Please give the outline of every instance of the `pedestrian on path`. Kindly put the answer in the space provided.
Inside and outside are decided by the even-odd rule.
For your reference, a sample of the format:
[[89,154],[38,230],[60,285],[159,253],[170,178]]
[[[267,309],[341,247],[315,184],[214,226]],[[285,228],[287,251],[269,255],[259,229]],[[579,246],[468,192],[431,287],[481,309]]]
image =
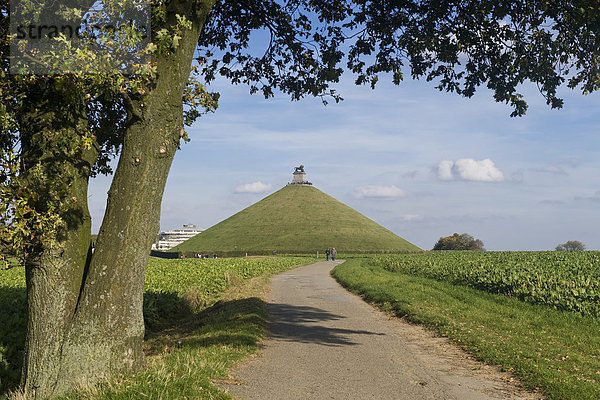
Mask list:
[[337,251],[334,247],[331,252],[332,260],[333,261],[335,261],[335,258],[337,254]]
[[330,249],[326,249],[325,253],[326,255],[326,261],[329,261],[330,251]]

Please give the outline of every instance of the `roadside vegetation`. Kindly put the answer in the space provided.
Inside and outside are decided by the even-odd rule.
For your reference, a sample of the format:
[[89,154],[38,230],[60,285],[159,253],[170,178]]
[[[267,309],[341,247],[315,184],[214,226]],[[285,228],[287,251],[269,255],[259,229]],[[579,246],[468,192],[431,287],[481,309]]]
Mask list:
[[[82,391],[62,397],[66,399],[129,399],[133,398],[178,399],[186,398],[229,399],[229,395],[216,387],[212,380],[227,379],[227,370],[237,361],[257,351],[257,342],[265,335],[267,323],[267,309],[262,297],[264,287],[271,275],[314,261],[307,257],[274,257],[246,259],[199,259],[169,260],[150,258],[148,265],[144,297],[144,315],[146,326],[145,351],[147,355],[148,368],[140,373],[114,379],[91,390]],[[0,398],[6,397],[9,390],[15,390],[18,385],[26,327],[26,302],[24,268],[14,268],[0,273],[0,340]]]
[[421,254],[382,256],[374,259],[374,263],[389,271],[425,277],[480,289],[488,292],[508,295],[530,303],[548,305],[558,310],[575,311],[585,315],[600,317],[600,252],[550,252],[503,251],[505,252],[477,252],[425,253]]
[[[528,387],[541,390],[548,399],[600,399],[600,320],[596,317],[575,312],[558,310],[550,306],[523,302],[516,297],[492,293],[459,284],[461,280],[453,280],[443,276],[433,279],[434,266],[447,264],[449,269],[476,270],[486,262],[465,263],[470,257],[474,259],[484,253],[444,253],[418,255],[403,255],[350,260],[336,267],[332,273],[344,286],[385,310],[410,321],[423,324],[446,336],[482,361],[493,363],[515,374]],[[496,271],[499,276],[510,275],[510,271],[521,274],[532,261],[525,258]],[[551,276],[563,277],[561,264],[553,265],[549,260],[546,264],[547,272],[539,280],[552,281]],[[581,268],[579,274],[591,273],[592,269]],[[526,257],[517,251],[515,257]],[[534,258],[544,254],[533,253]],[[593,253],[587,256],[599,256]],[[594,276],[587,276],[594,281]]]

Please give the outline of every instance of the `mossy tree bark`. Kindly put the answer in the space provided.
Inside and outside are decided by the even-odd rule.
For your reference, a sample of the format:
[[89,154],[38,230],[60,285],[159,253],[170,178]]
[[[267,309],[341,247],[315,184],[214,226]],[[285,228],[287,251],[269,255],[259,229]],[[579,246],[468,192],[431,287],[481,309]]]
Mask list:
[[[107,207],[93,255],[90,249],[91,224],[86,202],[89,171],[97,155],[92,149],[77,160],[59,163],[61,173],[57,174],[48,154],[31,154],[31,164],[39,161],[47,183],[68,181],[67,190],[62,194],[59,213],[66,222],[57,233],[52,244],[44,246],[42,251],[26,264],[29,308],[28,332],[22,386],[27,396],[33,398],[45,398],[82,385],[92,384],[117,372],[137,370],[144,366],[143,344],[144,326],[142,309],[145,273],[151,243],[159,229],[160,207],[168,173],[183,132],[183,108],[182,97],[188,78],[199,35],[214,1],[175,1],[169,7],[167,24],[176,24],[176,14],[185,15],[192,23],[192,28],[184,31],[176,49],[157,60],[157,77],[151,90],[142,100],[132,102],[129,111],[131,117],[108,197]],[[78,136],[77,125],[85,122],[85,109],[73,107],[56,111],[52,121],[63,125],[56,132],[38,121],[31,120],[29,125],[48,134]],[[29,114],[33,119],[39,112],[39,107],[33,107]],[[70,119],[75,120],[68,126],[64,123]],[[47,93],[40,93],[41,98],[47,98]]]
[[81,98],[84,94],[73,88],[65,91],[57,88],[51,80],[41,80],[36,89],[29,94],[20,122],[23,151],[23,161],[21,179],[26,180],[29,192],[25,195],[36,210],[46,212],[50,202],[54,204],[63,222],[52,237],[46,237],[43,244],[29,244],[26,257],[26,271],[28,306],[28,325],[22,381],[26,382],[27,394],[39,393],[43,396],[50,393],[59,378],[60,366],[59,361],[63,346],[63,338],[74,316],[86,265],[89,260],[91,240],[91,221],[87,205],[87,192],[90,170],[98,154],[95,149],[71,149],[75,154],[64,151],[66,143],[79,143],[87,128],[87,120],[84,104]]

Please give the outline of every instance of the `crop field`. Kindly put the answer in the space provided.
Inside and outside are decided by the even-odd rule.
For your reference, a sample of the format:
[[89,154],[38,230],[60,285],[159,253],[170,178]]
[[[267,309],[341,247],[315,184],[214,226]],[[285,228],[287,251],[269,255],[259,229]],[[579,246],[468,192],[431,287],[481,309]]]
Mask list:
[[[250,279],[287,270],[295,266],[309,263],[312,259],[305,257],[278,257],[273,258],[239,259],[180,259],[170,260],[151,258],[148,264],[144,297],[144,316],[148,335],[155,336],[165,329],[171,328],[174,322],[201,312],[216,303],[227,289],[237,286]],[[25,275],[23,267],[0,271],[0,338],[0,399],[7,389],[15,389],[19,379],[26,328],[26,302]]]
[[416,254],[381,256],[375,257],[373,261],[376,265],[390,271],[439,280],[483,290],[491,293],[507,295],[534,304],[544,304],[559,310],[572,311],[591,316],[600,317],[600,252],[547,252],[437,252]]
[[279,257],[277,258],[257,258],[253,259],[239,258],[213,259],[177,259],[173,260],[154,258],[150,258],[146,275],[144,301],[144,317],[147,328],[154,329],[165,320],[164,316],[191,311],[196,312],[218,301],[218,294],[224,291],[229,287],[242,281],[268,273],[274,273],[287,270],[296,265],[306,264],[310,259],[303,257]]
[[185,293],[191,291],[197,292],[198,296],[208,298],[225,289],[235,280],[239,281],[249,279],[270,272],[284,271],[295,265],[303,264],[309,261],[304,257],[283,257],[281,258],[253,258],[249,259],[243,258],[217,259],[183,259],[171,260],[155,258],[150,258],[145,283],[145,292],[170,292]]

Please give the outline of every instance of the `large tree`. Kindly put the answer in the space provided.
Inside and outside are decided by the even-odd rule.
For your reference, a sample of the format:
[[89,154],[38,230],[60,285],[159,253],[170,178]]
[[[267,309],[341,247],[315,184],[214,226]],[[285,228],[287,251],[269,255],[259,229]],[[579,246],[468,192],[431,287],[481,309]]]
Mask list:
[[[144,367],[142,301],[144,277],[151,242],[159,228],[160,204],[170,165],[182,139],[186,139],[184,125],[192,122],[203,112],[215,109],[216,97],[190,76],[191,71],[209,83],[217,74],[269,97],[279,90],[297,100],[306,95],[340,100],[333,86],[345,69],[356,76],[356,83],[374,86],[381,77],[400,84],[405,74],[437,83],[437,88],[471,97],[480,85],[491,89],[496,100],[511,105],[514,116],[525,114],[527,105],[519,91],[522,82],[535,82],[551,107],[562,107],[556,89],[564,83],[588,93],[599,89],[600,19],[597,1],[466,0],[456,1],[377,0],[250,0],[228,1],[204,0],[152,0],[152,45],[147,47],[152,62],[129,73],[114,71],[91,73],[86,69],[96,55],[63,54],[62,59],[79,65],[80,71],[37,75],[11,75],[8,33],[9,1],[2,0],[0,14],[2,69],[0,73],[0,124],[1,244],[25,265],[29,313],[22,387],[28,396],[42,398],[84,383],[93,383],[118,371]],[[118,153],[119,159],[109,193],[106,211],[93,254],[90,245],[90,217],[86,202],[89,177],[110,171],[108,160]],[[66,10],[53,1],[40,0],[31,18],[49,13],[63,16]],[[88,11],[94,1],[73,0],[69,7]],[[119,44],[106,39],[101,45],[116,52]],[[46,58],[34,62],[54,63]]]

